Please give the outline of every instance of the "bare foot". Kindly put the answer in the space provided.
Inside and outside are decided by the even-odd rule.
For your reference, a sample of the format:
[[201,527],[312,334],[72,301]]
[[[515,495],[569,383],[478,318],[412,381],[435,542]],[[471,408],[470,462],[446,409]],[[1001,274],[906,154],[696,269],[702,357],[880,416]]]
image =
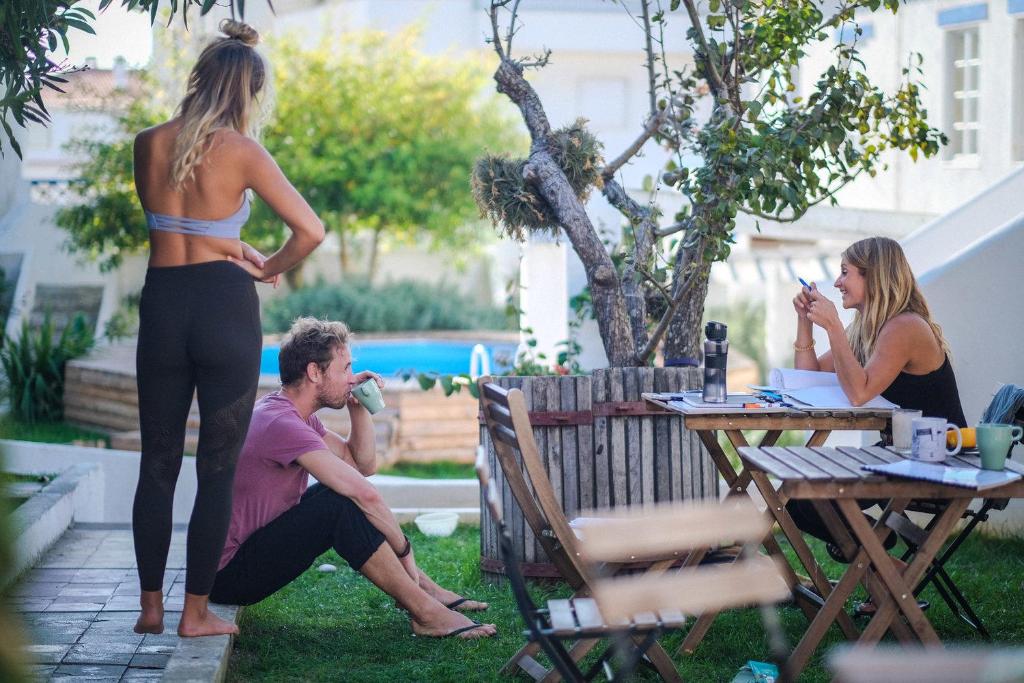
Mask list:
[[[441,607],[433,613],[430,618],[422,622],[415,620],[411,620],[412,628],[415,635],[430,637],[445,637],[450,636],[462,639],[474,639],[494,636],[498,632],[494,624],[477,624],[463,614]],[[460,632],[461,628],[466,630]]]
[[237,625],[221,618],[208,609],[208,596],[202,596],[186,593],[184,606],[177,631],[180,637],[195,637],[231,634],[238,634],[239,630]]
[[164,616],[162,591],[141,591],[140,598],[141,613],[133,629],[135,633],[144,634],[160,634],[164,631],[163,616]]
[[465,612],[469,612],[482,611],[488,609],[489,605],[488,603],[465,598],[454,592],[441,587],[421,571],[419,585],[429,595],[450,609]]

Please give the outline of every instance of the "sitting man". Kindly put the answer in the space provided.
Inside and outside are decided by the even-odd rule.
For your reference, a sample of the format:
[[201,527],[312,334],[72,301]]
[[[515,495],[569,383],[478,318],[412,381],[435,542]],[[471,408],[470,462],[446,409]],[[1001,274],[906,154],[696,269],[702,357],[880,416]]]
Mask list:
[[[348,330],[345,324],[300,317],[281,344],[279,359],[282,389],[258,399],[236,469],[230,527],[211,597],[213,602],[246,605],[262,600],[298,577],[325,551],[333,547],[351,566],[396,600],[411,616],[413,633],[423,636],[473,638],[492,636],[497,632],[493,624],[479,624],[460,612],[487,609],[487,604],[465,599],[438,586],[416,566],[411,545],[375,487],[365,478],[376,471],[374,426],[369,412],[351,395],[352,388],[371,376],[381,385],[380,377],[366,370],[353,376]],[[314,413],[322,407],[339,409],[348,406],[352,426],[348,440],[325,428]],[[319,483],[307,489],[307,477],[311,474]]]

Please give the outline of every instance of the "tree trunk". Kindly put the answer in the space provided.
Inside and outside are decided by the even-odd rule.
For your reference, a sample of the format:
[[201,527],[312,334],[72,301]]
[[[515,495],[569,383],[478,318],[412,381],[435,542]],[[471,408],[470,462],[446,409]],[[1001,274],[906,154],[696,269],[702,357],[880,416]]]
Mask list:
[[303,287],[304,283],[303,268],[303,262],[300,262],[289,270],[284,272],[284,277],[291,291],[297,290]]
[[342,227],[337,230],[339,242],[339,263],[342,275],[345,276],[349,273],[350,260],[349,253],[348,244],[345,231]]
[[524,180],[533,186],[548,205],[584,266],[595,316],[610,366],[636,366],[636,351],[620,281],[614,265],[582,203],[573,191],[564,173],[552,157],[549,146],[551,130],[545,111],[536,92],[524,77],[522,65],[503,58],[494,75],[499,91],[507,96],[518,106],[532,138],[531,150],[524,172]]
[[[702,360],[702,335],[700,329],[709,282],[710,266],[706,264],[694,265],[690,267],[700,267],[701,271],[697,273],[692,285],[684,297],[671,320],[664,339],[664,356],[666,365],[677,364],[686,364],[699,365]],[[680,249],[677,258],[682,259],[675,270],[679,279],[679,272],[685,273],[685,262],[692,262],[694,255],[685,249]]]
[[367,272],[367,282],[372,284],[375,278],[378,264],[379,240],[380,234],[383,228],[377,227],[372,232],[371,241],[370,245]]

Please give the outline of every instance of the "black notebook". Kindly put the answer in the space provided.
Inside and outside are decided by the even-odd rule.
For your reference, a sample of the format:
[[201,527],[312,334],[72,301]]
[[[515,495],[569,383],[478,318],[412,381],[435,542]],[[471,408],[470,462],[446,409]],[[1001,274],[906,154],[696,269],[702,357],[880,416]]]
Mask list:
[[904,460],[900,462],[876,465],[862,465],[862,469],[881,474],[931,482],[976,490],[982,490],[997,487],[1021,479],[1021,475],[1008,470],[996,471],[970,468],[952,467],[937,463],[929,463],[910,460]]

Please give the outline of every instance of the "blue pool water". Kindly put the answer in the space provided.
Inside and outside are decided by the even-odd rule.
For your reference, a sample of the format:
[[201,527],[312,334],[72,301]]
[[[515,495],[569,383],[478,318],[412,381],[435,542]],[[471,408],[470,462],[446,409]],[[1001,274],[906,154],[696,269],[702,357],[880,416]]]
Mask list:
[[[394,376],[405,370],[424,372],[434,371],[443,374],[460,374],[470,372],[470,358],[475,342],[412,339],[357,341],[352,345],[353,371],[372,370],[384,376]],[[486,342],[485,346],[492,374],[507,371],[513,362],[516,345],[504,342]],[[279,348],[275,346],[263,347],[261,362],[261,374],[279,375],[278,355]]]

